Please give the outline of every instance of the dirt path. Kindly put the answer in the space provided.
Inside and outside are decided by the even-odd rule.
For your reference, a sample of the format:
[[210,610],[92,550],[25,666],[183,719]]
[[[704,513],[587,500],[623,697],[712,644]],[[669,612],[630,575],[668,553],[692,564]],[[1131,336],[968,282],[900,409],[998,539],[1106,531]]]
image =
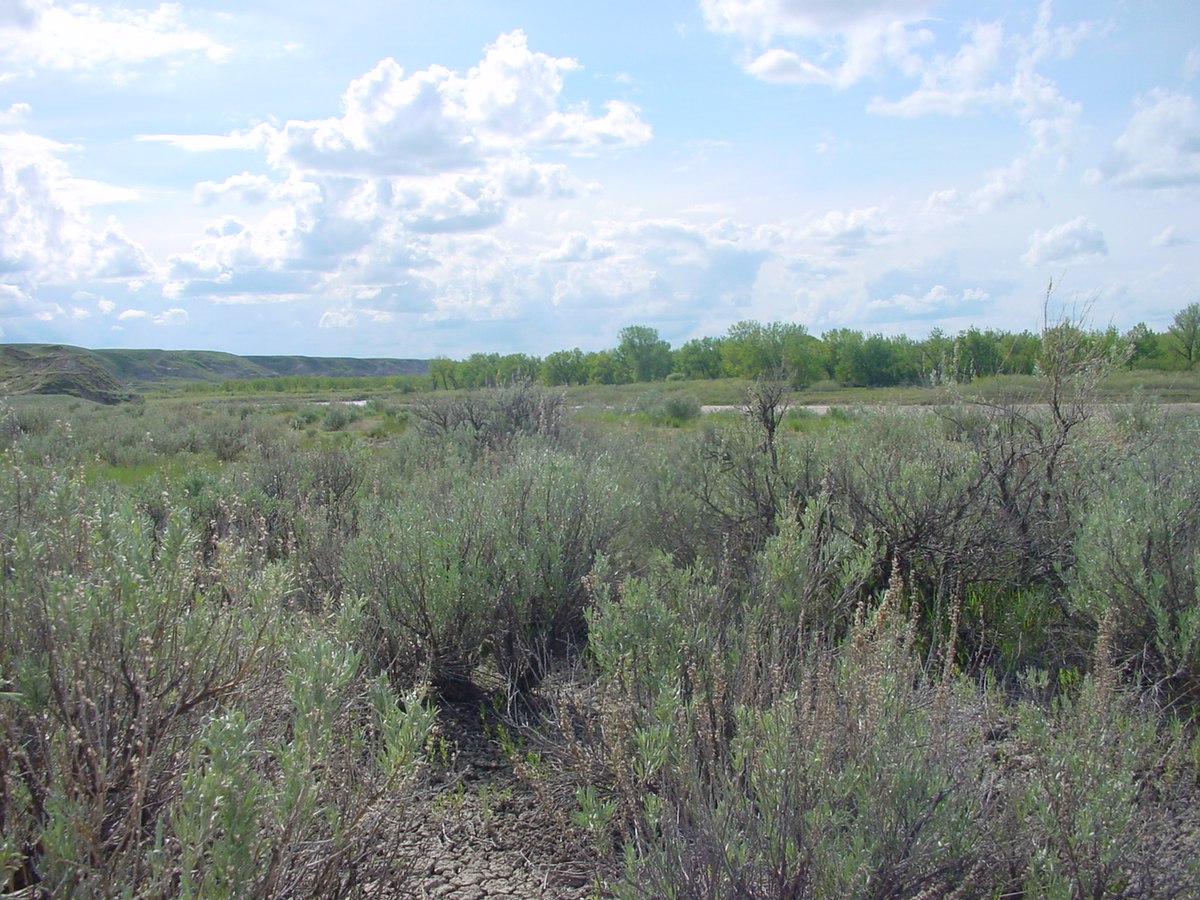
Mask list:
[[478,708],[447,706],[439,715],[439,729],[451,749],[448,771],[421,789],[409,808],[398,852],[411,873],[404,883],[383,892],[386,896],[459,900],[485,900],[489,898],[559,898],[571,900],[606,896],[604,875],[588,834],[570,822],[570,804],[545,781],[518,759],[516,768],[502,751],[495,728],[486,728]]

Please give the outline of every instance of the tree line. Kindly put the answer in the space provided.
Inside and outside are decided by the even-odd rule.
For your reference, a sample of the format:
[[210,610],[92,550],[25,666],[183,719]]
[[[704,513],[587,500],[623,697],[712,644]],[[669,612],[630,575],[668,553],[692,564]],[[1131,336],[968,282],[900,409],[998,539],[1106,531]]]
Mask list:
[[[505,384],[521,377],[549,386],[627,383],[690,379],[782,377],[799,389],[825,381],[859,387],[966,383],[980,377],[999,375],[1033,375],[1042,350],[1046,332],[1013,332],[972,327],[951,335],[935,327],[925,339],[840,328],[815,336],[798,323],[762,323],[750,320],[733,324],[723,336],[696,338],[674,348],[650,326],[632,325],[620,330],[618,346],[600,351],[559,350],[540,358],[525,354],[474,353],[462,361],[441,357],[429,360],[428,375],[435,390],[472,389]],[[1129,369],[1190,370],[1200,361],[1200,303],[1194,303],[1176,313],[1170,327],[1158,333],[1141,323],[1122,333],[1116,328],[1085,330],[1066,322],[1053,327],[1075,331],[1080,347],[1119,355]]]

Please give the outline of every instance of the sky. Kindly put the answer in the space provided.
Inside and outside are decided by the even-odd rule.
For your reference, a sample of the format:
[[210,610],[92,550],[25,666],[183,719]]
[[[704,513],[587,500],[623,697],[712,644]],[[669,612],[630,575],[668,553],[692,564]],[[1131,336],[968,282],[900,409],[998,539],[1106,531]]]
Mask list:
[[836,327],[921,338],[935,328],[1038,329],[1046,312],[1099,326],[1167,328],[1175,312],[1200,298],[1200,7],[1194,0],[978,0],[617,0],[586,5],[554,0],[199,0],[162,4],[0,0],[0,341],[331,356],[427,357],[614,347],[623,326],[650,325],[675,346],[746,321],[800,323],[816,336]]

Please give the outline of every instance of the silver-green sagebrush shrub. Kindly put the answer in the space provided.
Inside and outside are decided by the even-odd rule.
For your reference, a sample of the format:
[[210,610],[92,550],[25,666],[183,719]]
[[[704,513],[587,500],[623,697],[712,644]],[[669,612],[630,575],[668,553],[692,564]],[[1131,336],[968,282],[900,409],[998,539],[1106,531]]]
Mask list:
[[399,875],[378,842],[389,840],[379,804],[415,767],[433,718],[416,695],[389,705],[377,687],[370,701],[355,645],[362,625],[358,605],[344,603],[332,617],[318,621],[284,611],[290,583],[284,565],[267,563],[235,533],[219,536],[197,529],[187,506],[163,495],[152,515],[108,484],[89,485],[78,470],[47,471],[10,456],[0,471],[0,492],[15,503],[0,514],[0,634],[0,886],[36,885],[51,896],[204,896],[341,895],[365,878]]
[[1038,897],[1188,896],[1200,876],[1200,838],[1177,827],[1194,803],[1194,771],[1189,776],[1183,763],[1189,742],[1181,731],[1160,725],[1118,689],[1115,673],[1101,660],[1096,675],[1086,678],[1076,693],[1059,696],[1050,712],[1026,703],[1019,708],[1020,739],[1010,743],[1016,757],[1010,764],[1013,807],[1021,827],[1013,837],[1027,863],[1022,888]]
[[1115,467],[1110,473],[1108,490],[1091,504],[1075,546],[1076,563],[1070,575],[1070,607],[1097,628],[1107,619],[1112,625],[1112,652],[1118,666],[1168,703],[1183,703],[1193,712],[1200,703],[1200,531],[1200,466],[1195,455],[1195,428],[1182,428],[1166,433],[1146,449]]
[[369,654],[376,668],[392,672],[402,685],[427,679],[445,697],[476,695],[475,672],[486,662],[508,690],[527,691],[541,678],[547,660],[580,646],[585,636],[583,579],[620,527],[622,500],[602,461],[584,463],[535,440],[519,444],[512,456],[502,454],[482,461],[467,473],[437,472],[369,505],[360,534],[346,547],[346,578],[353,591],[365,597],[371,624]]
[[617,888],[618,896],[729,897],[915,896],[925,890],[944,891],[964,880],[975,861],[972,796],[965,788],[972,753],[932,711],[933,687],[923,685],[913,649],[914,624],[902,611],[898,585],[876,612],[858,619],[837,657],[824,639],[782,640],[777,632],[787,626],[777,617],[752,617],[743,628],[720,629],[713,621],[699,631],[685,598],[705,593],[694,575],[628,580],[621,593],[602,598],[593,619],[593,639],[603,646],[594,658],[616,714],[608,730],[615,792],[624,808],[625,879]]
[[222,593],[196,591],[197,540],[182,516],[173,513],[159,529],[102,490],[95,496],[74,476],[41,476],[53,478],[27,522],[27,530],[16,535],[0,599],[5,640],[1,665],[13,695],[4,707],[3,724],[9,753],[5,794],[14,843],[39,848],[43,877],[60,891],[101,895],[142,876],[154,819],[177,798],[181,756],[190,744],[198,717],[250,682],[272,654],[269,632],[277,572],[263,572],[229,608]]

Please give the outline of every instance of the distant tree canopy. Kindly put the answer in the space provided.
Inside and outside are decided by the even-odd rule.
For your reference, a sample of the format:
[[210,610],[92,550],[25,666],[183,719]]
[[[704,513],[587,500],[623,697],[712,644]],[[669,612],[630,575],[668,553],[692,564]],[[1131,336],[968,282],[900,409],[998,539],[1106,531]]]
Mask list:
[[1173,323],[1169,329],[1169,345],[1189,369],[1192,367],[1200,356],[1200,303],[1193,303],[1175,314]]
[[[816,338],[802,324],[745,320],[732,325],[723,336],[690,339],[675,349],[651,326],[633,324],[620,330],[616,347],[600,351],[558,350],[541,359],[523,354],[475,353],[460,362],[443,357],[430,360],[427,377],[433,389],[474,389],[528,378],[549,386],[651,382],[667,379],[772,378],[803,388],[824,380],[862,387],[964,383],[984,376],[1034,374],[1042,357],[1044,334],[1031,331],[1011,332],[970,327],[952,336],[935,327],[924,340],[837,327]],[[1200,360],[1200,302],[1179,310],[1167,331],[1158,334],[1141,322],[1123,335],[1113,328],[1082,333],[1080,346],[1101,347],[1122,357],[1130,368],[1178,370],[1193,368]]]

